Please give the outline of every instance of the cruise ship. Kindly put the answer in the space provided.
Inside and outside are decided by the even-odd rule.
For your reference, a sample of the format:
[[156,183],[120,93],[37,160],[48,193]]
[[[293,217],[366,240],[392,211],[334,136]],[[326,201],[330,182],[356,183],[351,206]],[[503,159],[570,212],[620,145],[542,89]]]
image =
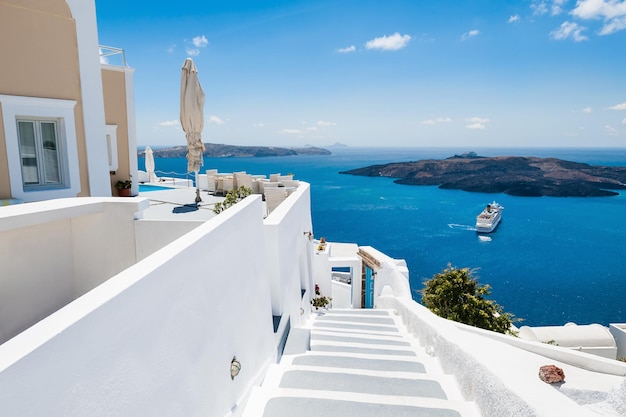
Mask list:
[[[209,192],[220,173],[207,170],[200,189],[202,200],[194,205],[195,187],[177,186],[149,192],[139,191],[133,82],[134,70],[125,64],[123,49],[99,45],[95,0],[0,0],[0,55],[0,247],[0,415],[5,416],[89,417],[120,416],[284,417],[395,416],[497,417],[614,416],[626,414],[626,363],[615,359],[626,358],[626,324],[519,328],[519,337],[494,333],[441,318],[414,300],[406,263],[368,245],[320,239],[312,226],[310,185],[303,181],[281,188],[264,182],[265,200],[260,189],[218,214],[212,209],[225,198]],[[553,364],[564,372],[565,380],[551,385],[538,378],[540,368]],[[115,183],[132,179],[131,197],[117,197]],[[329,303],[316,310],[315,298],[324,296]]]
[[486,206],[484,210],[477,216],[476,221],[476,231],[480,233],[489,233],[493,232],[501,221],[502,213],[504,207],[494,201]]

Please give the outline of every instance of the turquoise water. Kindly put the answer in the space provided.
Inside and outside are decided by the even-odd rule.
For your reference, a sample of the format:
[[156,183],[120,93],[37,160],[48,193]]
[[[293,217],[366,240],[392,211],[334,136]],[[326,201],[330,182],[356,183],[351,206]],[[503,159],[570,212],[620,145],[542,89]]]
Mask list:
[[[205,167],[227,172],[243,170],[253,173],[293,173],[296,178],[311,183],[312,213],[315,236],[373,246],[392,257],[405,259],[409,267],[411,287],[416,291],[414,298],[418,301],[422,282],[443,269],[449,263],[455,266],[475,268],[480,282],[492,286],[492,297],[508,311],[525,320],[528,325],[560,325],[570,321],[581,324],[595,322],[604,324],[626,322],[626,246],[624,242],[626,235],[626,192],[617,197],[591,198],[514,197],[501,194],[470,193],[456,190],[441,190],[436,187],[395,185],[392,179],[361,177],[339,174],[340,171],[374,164],[432,158],[444,158],[469,149],[345,149],[333,150],[333,155],[259,158],[205,158]],[[563,149],[470,149],[482,155],[491,156],[497,155],[550,156],[593,164],[626,166],[626,149],[597,150]],[[485,205],[494,200],[505,206],[503,220],[490,241],[480,241],[473,229],[475,217]],[[184,172],[187,163],[184,159],[156,159],[157,170]]]
[[167,187],[155,185],[147,184],[139,184],[138,188],[140,193],[141,192],[148,192],[155,191],[170,190],[171,188],[172,187]]

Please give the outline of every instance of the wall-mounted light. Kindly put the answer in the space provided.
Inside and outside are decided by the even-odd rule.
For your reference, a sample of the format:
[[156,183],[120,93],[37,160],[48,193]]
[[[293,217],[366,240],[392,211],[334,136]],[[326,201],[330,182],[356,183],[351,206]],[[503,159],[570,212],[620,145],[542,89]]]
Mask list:
[[230,370],[231,380],[235,380],[234,379],[239,373],[241,369],[241,364],[237,359],[235,355],[231,361],[230,368]]

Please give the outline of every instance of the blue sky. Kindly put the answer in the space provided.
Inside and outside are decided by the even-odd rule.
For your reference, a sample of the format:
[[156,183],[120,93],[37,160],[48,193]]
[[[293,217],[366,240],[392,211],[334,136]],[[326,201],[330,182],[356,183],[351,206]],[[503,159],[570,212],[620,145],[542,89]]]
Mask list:
[[238,145],[323,146],[338,142],[352,146],[408,146],[501,147],[505,146],[626,147],[626,0],[345,0],[301,1],[201,0],[140,2],[123,0],[96,0],[100,44],[125,49],[127,64],[134,69],[138,145],[178,145],[186,143],[178,120],[181,66],[187,57],[194,58],[206,96],[203,141]]

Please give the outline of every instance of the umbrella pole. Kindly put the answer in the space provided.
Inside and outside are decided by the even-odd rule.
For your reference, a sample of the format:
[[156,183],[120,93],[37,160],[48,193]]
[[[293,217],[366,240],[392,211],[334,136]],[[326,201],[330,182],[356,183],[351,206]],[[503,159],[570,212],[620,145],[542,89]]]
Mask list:
[[200,192],[198,178],[198,171],[195,171],[195,175],[196,191],[195,203],[197,204],[203,201],[200,196]]

